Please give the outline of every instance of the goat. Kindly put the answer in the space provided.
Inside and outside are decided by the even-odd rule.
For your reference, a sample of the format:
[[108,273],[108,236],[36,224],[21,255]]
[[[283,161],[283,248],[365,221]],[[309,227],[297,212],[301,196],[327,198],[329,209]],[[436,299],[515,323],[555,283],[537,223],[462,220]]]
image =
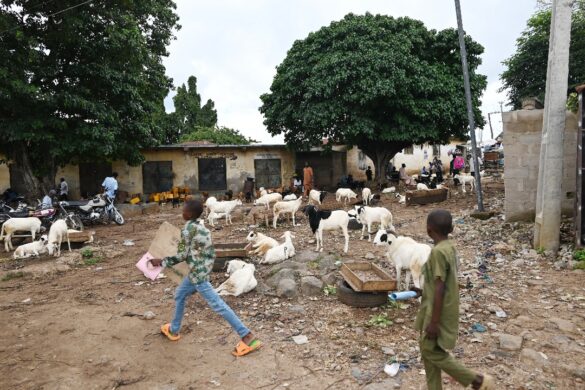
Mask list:
[[422,183],[418,183],[417,186],[417,190],[429,190],[429,188],[426,184]]
[[282,195],[278,193],[272,193],[270,194],[266,194],[255,200],[254,205],[265,205],[266,209],[269,209],[271,203],[273,203],[278,202],[282,200]]
[[38,256],[42,253],[46,251],[47,235],[42,235],[38,241],[34,241],[30,243],[18,246],[13,255],[13,259],[23,258],[27,258],[33,256]]
[[51,226],[49,231],[47,248],[49,255],[53,255],[55,252],[55,256],[60,256],[60,251],[62,242],[64,238],[66,238],[68,245],[69,252],[71,252],[71,247],[70,245],[68,228],[66,222],[63,220],[56,220]]
[[228,262],[228,274],[230,274],[229,278],[216,289],[216,292],[220,295],[225,296],[229,295],[236,296],[246,293],[254,289],[257,285],[257,281],[254,276],[255,268],[253,264],[246,263],[240,260],[232,260]]
[[225,217],[226,217],[226,213],[222,213],[213,211],[214,212],[210,212],[208,216],[208,222],[211,226],[215,226],[215,220],[218,219]]
[[344,205],[352,199],[353,199],[357,198],[357,194],[350,189],[348,188],[339,188],[336,192],[336,198],[337,202],[341,202],[341,199],[344,199]]
[[325,198],[327,194],[327,192],[325,191],[321,191],[313,189],[309,192],[309,195],[308,204],[313,204],[313,203],[321,205]]
[[427,261],[431,252],[431,247],[426,244],[419,243],[408,237],[401,236],[397,237],[387,233],[385,229],[381,229],[377,233],[374,239],[374,244],[380,246],[386,246],[386,256],[389,261],[394,263],[396,269],[397,281],[397,288],[400,292],[401,272],[404,268],[406,271],[406,289],[408,289],[409,281],[411,274],[415,287],[423,289],[424,279],[422,273],[422,268]]
[[5,249],[7,253],[11,250],[14,250],[11,240],[12,236],[15,232],[22,232],[26,231],[31,233],[32,241],[34,241],[36,233],[40,232],[41,226],[41,222],[39,218],[33,217],[28,217],[24,218],[13,218],[9,219],[3,223],[2,228],[0,232],[0,238],[4,238]]
[[366,187],[362,189],[362,200],[364,205],[369,205],[373,197],[371,190],[368,188]]
[[312,231],[315,235],[317,244],[316,251],[323,251],[323,230],[334,230],[341,229],[345,239],[344,252],[347,253],[348,249],[349,236],[348,231],[348,226],[350,218],[347,212],[340,210],[331,211],[319,210],[314,205],[307,205],[305,211],[309,218],[309,223]]
[[263,221],[266,227],[269,228],[269,220],[272,216],[271,211],[263,206],[253,206],[250,210],[246,217],[246,223],[250,225],[254,225],[259,226],[259,221]]
[[392,186],[387,188],[384,188],[382,191],[383,194],[393,193],[396,192],[396,187]]
[[[213,213],[217,214],[221,213],[225,213],[226,224],[232,224],[231,213],[236,207],[242,205],[241,200],[237,199],[230,201],[225,201],[217,202],[212,204],[209,209],[210,211],[210,216],[212,212]],[[214,219],[210,219],[209,223],[213,226]]]
[[273,219],[273,227],[276,229],[278,217],[282,214],[287,213],[291,213],[292,217],[293,226],[296,226],[295,217],[296,213],[300,207],[302,202],[302,197],[301,197],[294,201],[288,201],[276,202],[273,207],[274,218]]
[[297,200],[297,196],[293,193],[291,193],[284,196],[283,200],[286,201],[292,201]]
[[406,200],[406,196],[405,195],[401,195],[398,193],[396,193],[395,198],[399,199],[399,204],[405,204]]
[[285,231],[281,238],[285,238],[285,242],[277,246],[272,248],[267,251],[264,259],[259,263],[271,264],[283,261],[295,255],[295,249],[292,242],[292,238],[296,237],[289,231]]
[[280,244],[276,240],[261,233],[253,231],[251,231],[246,238],[247,241],[250,242],[249,246],[253,247],[253,254],[258,255],[262,254],[263,256],[270,249]]
[[380,225],[380,229],[388,229],[393,232],[395,229],[392,223],[393,221],[392,215],[390,211],[383,207],[374,207],[362,206],[357,209],[357,221],[363,225],[362,230],[362,234],[361,239],[363,239],[365,235],[366,225],[368,230],[368,241],[371,241],[371,227],[373,223],[377,223]]
[[470,185],[470,189],[472,192],[475,188],[475,177],[472,176],[456,174],[453,178],[454,180],[458,180],[461,184],[462,188],[462,192],[466,193],[466,184],[469,183]]
[[204,204],[208,215],[209,215],[211,205],[212,205],[218,202],[217,198],[212,196],[210,198],[207,193],[204,194],[207,194],[207,197]]

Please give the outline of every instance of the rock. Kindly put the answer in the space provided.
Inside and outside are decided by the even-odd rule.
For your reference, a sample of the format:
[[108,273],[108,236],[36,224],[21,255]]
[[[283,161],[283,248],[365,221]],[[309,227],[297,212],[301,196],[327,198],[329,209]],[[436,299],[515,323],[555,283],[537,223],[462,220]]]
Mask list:
[[279,271],[283,269],[290,269],[295,270],[300,272],[303,271],[307,270],[307,265],[303,263],[291,260],[287,260],[283,262],[276,265],[272,267],[271,272],[273,275]]
[[322,277],[322,281],[327,285],[330,285],[335,286],[340,278],[339,273],[336,271],[335,271],[327,274]]
[[384,355],[394,356],[395,355],[395,351],[391,348],[387,347],[383,347],[381,348]]
[[293,305],[288,308],[288,310],[291,312],[301,314],[306,314],[306,311],[304,307],[299,305]]
[[281,269],[274,274],[266,280],[266,282],[269,286],[273,287],[277,287],[281,281],[281,280],[286,279],[290,279],[294,281],[295,277],[295,271],[291,269],[285,268],[286,269]]
[[545,354],[536,351],[532,349],[526,348],[521,351],[520,355],[520,359],[522,362],[536,365],[540,367],[543,367],[549,363],[548,359]]
[[373,260],[375,259],[375,255],[373,253],[369,252],[364,256],[365,258],[365,259],[369,260]]
[[309,249],[305,249],[303,250],[297,251],[295,256],[295,260],[302,263],[305,263],[317,261],[321,258],[323,257],[323,255],[319,253]]
[[312,296],[321,295],[323,287],[323,282],[319,279],[313,276],[306,276],[301,279],[301,290],[302,294],[308,296]]
[[156,314],[151,311],[147,311],[143,314],[143,318],[146,320],[151,320],[155,318],[156,316]]
[[518,259],[514,261],[510,264],[515,267],[520,267],[524,266],[524,262],[525,263],[523,259]]
[[549,321],[556,325],[559,330],[563,332],[570,333],[575,333],[577,329],[575,325],[571,322],[570,321],[558,318],[553,318]]
[[351,374],[357,381],[361,380],[362,375],[362,371],[358,368],[357,367],[353,367],[351,370]]
[[393,379],[389,378],[381,382],[375,383],[371,383],[364,387],[363,390],[378,390],[399,389],[401,386],[400,381],[396,379]]
[[501,334],[499,338],[500,349],[506,350],[509,351],[516,351],[521,349],[523,340],[522,337],[513,335],[505,334]]
[[498,306],[492,305],[489,305],[487,308],[487,309],[489,312],[494,314],[500,311],[504,311]]
[[291,298],[297,295],[297,286],[295,281],[291,279],[283,279],[278,283],[277,290],[277,295],[280,297],[284,297]]
[[292,338],[294,342],[298,345],[308,344],[308,337],[304,335],[300,334],[302,335],[293,336]]
[[578,367],[580,368],[572,368],[570,371],[572,375],[583,380],[585,380],[585,369]]

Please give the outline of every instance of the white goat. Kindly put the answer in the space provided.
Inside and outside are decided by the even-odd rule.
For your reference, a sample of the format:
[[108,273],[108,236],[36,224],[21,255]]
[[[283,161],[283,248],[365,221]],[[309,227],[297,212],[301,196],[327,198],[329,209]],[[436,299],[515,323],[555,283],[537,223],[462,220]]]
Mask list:
[[400,292],[401,276],[401,271],[406,269],[406,289],[408,289],[409,281],[411,274],[415,287],[422,289],[424,281],[422,273],[422,269],[429,257],[432,248],[428,245],[419,243],[408,237],[401,236],[397,237],[386,232],[386,230],[379,230],[374,239],[374,245],[386,246],[386,256],[390,262],[394,263],[396,269],[397,281],[397,288]]
[[357,221],[363,225],[361,239],[363,239],[365,235],[365,231],[367,226],[368,234],[368,241],[371,241],[371,227],[373,223],[377,223],[380,225],[380,229],[388,229],[393,232],[395,229],[392,223],[393,219],[391,212],[387,209],[383,207],[374,207],[362,206],[357,209]]
[[309,195],[308,204],[313,204],[313,203],[321,205],[327,193],[326,191],[320,191],[313,189],[309,192]]
[[336,192],[336,198],[337,202],[341,202],[342,199],[344,199],[344,205],[352,199],[356,199],[357,198],[357,194],[350,189],[348,188],[339,188]]
[[277,246],[272,248],[267,251],[264,259],[259,263],[271,264],[283,261],[295,255],[295,249],[291,239],[296,237],[289,231],[286,231],[281,238],[285,238],[285,242]]
[[42,235],[38,241],[34,241],[30,243],[18,246],[13,255],[13,259],[26,258],[33,256],[38,256],[43,253],[47,250],[46,245],[47,239],[47,235]]
[[398,200],[399,198],[399,204],[405,204],[406,200],[406,196],[405,195],[401,195],[398,193],[397,192],[395,196]]
[[365,205],[369,205],[370,202],[373,197],[371,190],[369,188],[365,187],[362,191],[362,198],[363,202]]
[[36,232],[40,232],[41,222],[39,218],[33,217],[28,217],[26,218],[13,218],[9,219],[3,223],[2,228],[0,232],[0,238],[4,238],[5,249],[7,253],[11,250],[14,250],[11,240],[12,236],[15,232],[30,232],[32,241],[35,241]]
[[270,249],[280,244],[276,240],[261,233],[253,231],[251,231],[248,235],[246,239],[250,244],[254,250],[252,251],[256,255],[263,255]]
[[[226,224],[232,224],[231,213],[236,207],[242,205],[242,203],[240,199],[229,201],[221,201],[214,203],[210,206],[210,215],[213,213],[218,214],[223,213],[225,214]],[[209,223],[214,227],[213,221],[215,220],[210,218]]]
[[210,211],[210,206],[218,202],[217,198],[212,196],[210,197],[208,197],[204,204],[208,215],[209,215]]
[[246,263],[240,260],[233,260],[228,262],[228,274],[230,274],[229,278],[216,289],[216,292],[223,296],[231,295],[232,296],[238,296],[254,289],[257,285],[257,281],[254,276],[255,268],[253,264]]
[[417,186],[417,190],[429,190],[428,186],[426,184],[422,183],[418,183]]
[[69,252],[71,252],[71,248],[69,238],[68,228],[66,222],[60,219],[54,222],[51,226],[48,237],[48,242],[47,247],[49,255],[53,255],[55,252],[55,256],[60,256],[60,251],[62,242],[64,238],[66,238],[68,245]]
[[348,245],[349,241],[348,226],[350,218],[347,212],[340,210],[331,211],[323,210],[317,210],[315,206],[310,205],[306,207],[305,212],[309,218],[309,223],[312,231],[315,235],[317,244],[316,251],[323,251],[323,230],[327,231],[341,229],[345,239],[344,252],[348,253]]
[[226,217],[226,213],[213,212],[209,212],[208,218],[208,222],[211,226],[215,226],[215,220],[218,219],[225,217]]
[[385,188],[381,192],[385,194],[392,193],[396,192],[396,187],[392,186],[391,187]]
[[475,189],[475,177],[468,175],[464,175],[456,174],[453,179],[458,179],[461,184],[462,188],[462,192],[466,193],[466,184],[468,184],[469,182],[471,192]]
[[282,195],[278,193],[269,193],[271,194],[266,194],[255,200],[254,205],[265,205],[265,206],[268,210],[270,205],[272,203],[278,202],[282,200]]
[[294,201],[284,201],[276,202],[273,207],[273,211],[274,215],[273,220],[273,227],[276,228],[277,226],[277,222],[278,218],[281,214],[285,214],[290,213],[292,217],[293,226],[296,226],[295,217],[296,212],[298,211],[302,203],[302,197],[301,197]]
[[292,201],[297,200],[297,196],[296,195],[291,193],[292,194],[289,194],[285,196],[284,196],[283,200],[286,201]]

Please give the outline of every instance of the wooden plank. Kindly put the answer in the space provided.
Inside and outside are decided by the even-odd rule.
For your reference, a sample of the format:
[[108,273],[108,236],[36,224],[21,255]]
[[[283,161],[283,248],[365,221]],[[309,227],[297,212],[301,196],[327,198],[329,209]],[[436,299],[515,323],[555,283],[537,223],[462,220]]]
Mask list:
[[94,240],[95,231],[79,231],[69,230],[69,241],[71,242],[92,243]]
[[406,205],[416,204],[425,205],[423,204],[442,202],[446,200],[448,196],[448,189],[434,189],[432,190],[425,190],[411,191],[407,191],[406,196]]
[[[341,274],[350,286],[356,291],[370,292],[383,291],[393,291],[396,287],[396,281],[392,280],[390,276],[375,264],[364,262],[356,262],[354,263],[343,263],[341,270]],[[379,280],[363,280],[355,271],[370,272],[377,277],[379,277]]]

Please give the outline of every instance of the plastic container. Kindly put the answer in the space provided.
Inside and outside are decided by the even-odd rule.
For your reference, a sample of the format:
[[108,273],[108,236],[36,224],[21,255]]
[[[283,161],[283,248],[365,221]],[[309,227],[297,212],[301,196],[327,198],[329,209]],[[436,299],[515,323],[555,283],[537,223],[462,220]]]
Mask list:
[[395,301],[398,300],[404,300],[408,299],[415,298],[417,297],[417,293],[413,291],[404,291],[400,292],[396,292],[389,294],[390,299]]

